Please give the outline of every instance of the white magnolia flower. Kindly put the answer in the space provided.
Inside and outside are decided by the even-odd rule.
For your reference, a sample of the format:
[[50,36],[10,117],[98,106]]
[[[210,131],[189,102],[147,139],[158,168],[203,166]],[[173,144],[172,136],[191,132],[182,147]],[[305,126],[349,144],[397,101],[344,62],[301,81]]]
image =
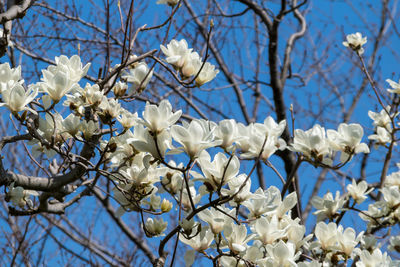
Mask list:
[[277,266],[288,267],[297,267],[296,261],[299,257],[301,253],[299,250],[296,254],[296,247],[290,242],[286,243],[281,240],[274,245],[269,244],[266,248],[267,252],[267,258],[264,260],[258,262],[264,267],[273,267]]
[[39,84],[41,92],[47,93],[51,99],[55,102],[57,102],[67,93],[75,86],[78,86],[77,83],[87,72],[90,66],[90,63],[82,67],[82,65],[80,57],[76,55],[72,56],[70,59],[63,55],[55,58],[56,64],[55,66],[49,66],[46,70],[42,70],[43,76],[42,80]]
[[146,220],[145,227],[146,231],[145,232],[147,236],[152,237],[158,236],[162,236],[164,231],[166,230],[168,223],[169,222],[164,222],[164,220],[162,218],[158,219],[149,218]]
[[343,42],[344,47],[348,47],[355,51],[360,55],[364,53],[364,49],[362,47],[367,41],[367,37],[362,37],[361,33],[357,32],[357,33],[347,35],[346,38],[347,41]]
[[391,133],[386,129],[388,128],[380,127],[378,126],[376,129],[376,134],[370,135],[369,134],[368,139],[373,140],[375,140],[377,145],[384,145],[391,142],[392,140]]
[[361,232],[357,237],[355,231],[353,228],[349,227],[343,230],[343,226],[339,225],[337,233],[338,237],[337,238],[340,250],[342,252],[348,257],[350,257],[353,252],[354,249],[358,244],[362,238],[363,234],[363,232]]
[[399,79],[399,83],[397,83],[389,79],[387,79],[386,82],[388,82],[392,88],[391,89],[387,89],[387,91],[391,93],[395,93],[400,94],[400,81]]
[[103,99],[98,107],[99,107],[100,111],[98,113],[100,117],[104,123],[110,123],[112,119],[116,118],[120,115],[121,111],[121,106],[116,99],[109,99],[105,96],[104,95]]
[[181,69],[181,73],[184,78],[187,78],[191,76],[197,75],[200,70],[202,64],[203,64],[199,54],[197,52],[193,52],[187,55],[186,55],[185,59],[184,64]]
[[392,173],[386,177],[384,185],[388,187],[392,186],[396,186],[400,187],[400,171]]
[[159,0],[155,3],[160,4],[166,4],[173,7],[174,6],[180,1],[178,0]]
[[171,136],[169,131],[163,131],[158,133],[156,137],[157,143],[156,146],[155,140],[155,136],[150,132],[148,128],[146,128],[142,125],[137,125],[134,129],[134,135],[132,138],[128,139],[128,143],[132,144],[136,150],[143,152],[147,152],[151,154],[154,158],[158,159],[165,156],[167,150],[172,148],[172,141]]
[[359,258],[360,256],[360,261],[356,262],[356,267],[376,267],[385,266],[383,267],[399,266],[397,265],[392,265],[392,261],[390,257],[388,256],[386,252],[382,254],[381,250],[377,248],[371,253],[368,250],[364,250],[360,253]]
[[[255,158],[259,156],[261,160],[266,160],[274,153],[278,150],[282,150],[286,148],[286,143],[283,139],[279,138],[286,126],[286,121],[284,120],[277,124],[272,117],[268,117],[264,120],[264,124],[257,123],[247,126],[247,131],[243,131],[246,136],[246,140],[238,141],[239,146],[244,153],[240,154],[244,158]],[[263,149],[261,155],[260,154],[262,147]],[[239,129],[243,127],[238,125]]]
[[100,90],[100,88],[98,84],[90,85],[88,82],[83,90],[80,90],[80,96],[81,94],[84,98],[87,105],[94,106],[96,107],[101,104],[101,103],[104,99],[104,95],[102,90]]
[[394,236],[390,237],[390,243],[388,247],[389,250],[394,251],[400,252],[400,235],[396,235],[398,236]]
[[331,151],[329,142],[325,134],[325,129],[318,124],[317,124],[313,126],[313,128],[306,131],[296,128],[294,137],[293,144],[290,145],[289,150],[302,153],[307,159],[314,161],[318,163],[321,162],[327,165],[332,165],[332,160],[328,157],[331,155]]
[[115,83],[115,84],[112,88],[112,90],[114,94],[116,97],[120,97],[124,95],[128,89],[128,85],[126,83],[119,81]]
[[21,65],[16,68],[11,68],[9,64],[10,63],[2,63],[4,64],[0,64],[0,93],[12,87],[17,82],[21,84],[23,83],[23,80],[21,80]]
[[341,123],[338,128],[338,131],[332,130],[327,130],[327,136],[330,142],[332,147],[336,150],[341,151],[341,155],[340,159],[342,163],[346,162],[346,161],[350,160],[353,154],[361,153],[369,153],[369,147],[364,143],[360,143],[363,136],[363,131],[362,127],[358,124],[349,124]]
[[176,123],[176,121],[181,117],[182,111],[180,110],[176,112],[172,112],[172,107],[168,100],[162,100],[158,106],[151,104],[147,102],[144,111],[142,115],[144,120],[140,122],[147,127],[148,127],[150,131],[156,134],[160,133],[165,129]]
[[32,112],[36,113],[35,111],[28,107],[26,106],[36,97],[38,93],[38,89],[36,88],[30,88],[26,91],[23,86],[19,83],[14,83],[12,87],[7,90],[2,92],[2,97],[3,103],[0,103],[0,106],[4,106],[8,108],[11,112],[16,113],[23,110],[28,110]]
[[253,234],[249,235],[247,235],[247,229],[245,225],[244,224],[238,225],[233,222],[230,223],[232,224],[228,224],[224,230],[224,235],[227,242],[227,244],[230,250],[235,254],[237,254],[245,251],[247,246],[247,242],[249,242],[254,236]]
[[138,120],[139,121],[137,112],[133,113],[130,112],[124,109],[121,109],[120,114],[117,118],[118,122],[125,128],[123,129],[128,129],[136,125],[137,125]]
[[178,125],[173,125],[171,128],[171,134],[174,140],[183,146],[179,149],[184,151],[192,159],[197,158],[203,150],[220,144],[222,140],[214,140],[214,136],[213,133],[215,126],[210,122],[198,120],[193,120],[188,124],[185,120],[182,126]]
[[334,219],[337,215],[338,217],[338,213],[344,205],[345,201],[344,197],[341,197],[339,191],[337,191],[334,199],[333,196],[331,192],[329,192],[322,198],[318,196],[314,196],[312,200],[311,201],[312,205],[318,210],[312,214],[318,215],[317,216],[317,220],[320,221],[326,219],[324,218]]
[[353,178],[352,183],[353,184],[350,184],[346,187],[348,192],[350,195],[356,202],[358,204],[362,203],[367,198],[366,194],[367,195],[375,188],[370,188],[368,191],[368,185],[365,181],[361,181],[357,184],[355,180]]
[[36,191],[32,190],[25,190],[23,187],[19,186],[14,187],[14,182],[8,187],[8,191],[6,196],[6,200],[10,202],[15,206],[17,206],[21,208],[24,208],[26,204],[27,206],[31,208],[33,207],[33,203],[31,199],[29,198],[32,196],[39,196],[39,195]]
[[222,140],[221,147],[227,150],[231,150],[234,142],[235,142],[243,138],[239,134],[236,121],[232,119],[227,119],[219,122],[218,125],[215,130],[215,139],[218,140]]
[[222,231],[226,225],[232,222],[232,220],[228,215],[235,217],[235,211],[234,209],[230,210],[229,209],[222,206],[222,207],[218,208],[225,212],[225,213],[213,208],[204,210],[202,212],[198,213],[198,217],[209,224],[210,228],[214,234],[219,234],[217,233],[223,232]]
[[75,114],[71,114],[65,118],[62,122],[62,126],[64,130],[72,136],[74,136],[79,132],[80,128],[80,117],[73,115]]
[[214,79],[219,72],[219,70],[214,68],[216,67],[208,62],[206,62],[201,70],[201,71],[197,77],[196,78],[196,85],[200,86]]
[[267,190],[263,191],[260,187],[253,193],[249,199],[243,202],[243,207],[244,206],[250,211],[249,218],[257,218],[267,213],[276,209],[279,205],[281,201],[281,195],[279,189],[271,185]]
[[[390,106],[386,106],[386,108],[381,110],[379,113],[374,112],[372,111],[368,111],[368,116],[374,121],[373,124],[376,127],[381,127],[385,128],[389,131],[391,132],[392,127],[391,123],[391,119],[387,112],[386,111],[390,112],[391,109]],[[390,115],[392,116],[397,116],[398,113],[394,114]]]
[[264,245],[271,244],[275,243],[276,240],[283,238],[286,236],[286,229],[288,228],[281,228],[277,216],[271,216],[273,217],[269,219],[265,217],[260,217],[262,218],[257,219],[253,227],[252,226],[252,231],[257,234],[256,239],[261,241]]
[[251,179],[247,179],[247,175],[245,174],[241,174],[233,179],[232,179],[228,182],[229,190],[223,190],[225,196],[226,195],[230,195],[228,196],[234,195],[234,196],[233,200],[229,203],[233,206],[237,206],[242,203],[248,199],[252,196],[251,189]]
[[199,174],[195,172],[192,172],[193,177],[204,182],[209,192],[212,192],[216,190],[226,184],[237,175],[239,171],[240,165],[239,160],[234,154],[231,159],[227,158],[224,153],[219,152],[215,156],[213,161],[211,161],[211,157],[207,151],[202,151],[198,159],[203,175]]
[[209,248],[214,239],[214,235],[212,231],[207,227],[202,227],[201,232],[193,237],[189,239],[185,238],[184,234],[179,236],[180,241],[187,245],[191,246],[195,251],[201,252]]
[[80,125],[80,129],[82,133],[84,138],[87,140],[89,140],[93,135],[98,133],[99,129],[100,129],[98,123],[91,120],[89,121],[83,120]]
[[121,78],[127,81],[128,82],[133,84],[133,88],[132,86],[133,91],[138,91],[139,93],[143,91],[146,87],[150,81],[153,75],[153,70],[149,71],[151,70],[145,62],[140,62],[133,68],[128,68],[130,69],[124,71],[122,74]]
[[327,224],[323,222],[320,222],[316,225],[314,233],[318,241],[317,242],[322,249],[326,251],[332,250],[336,250],[339,248],[338,245],[338,229],[336,223],[332,222],[328,224]]
[[[189,49],[187,43],[185,39],[183,39],[178,42],[177,40],[173,39],[166,47],[162,45],[160,45],[160,47],[162,51],[167,58],[166,59],[167,62],[178,68],[182,68],[185,63],[186,57],[191,54],[192,49]],[[167,1],[169,0],[165,0],[163,1]]]
[[383,187],[381,190],[386,205],[390,208],[397,207],[398,209],[398,205],[400,204],[400,192],[399,187],[395,186],[392,186],[388,187]]

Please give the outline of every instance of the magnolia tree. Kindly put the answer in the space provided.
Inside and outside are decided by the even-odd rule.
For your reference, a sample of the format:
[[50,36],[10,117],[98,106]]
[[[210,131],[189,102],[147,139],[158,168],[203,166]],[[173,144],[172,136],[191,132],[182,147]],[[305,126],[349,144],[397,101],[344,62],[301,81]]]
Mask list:
[[[337,49],[354,66],[345,76],[347,80],[357,71],[360,87],[355,95],[345,95],[330,78],[333,72],[324,70],[324,61],[315,54],[312,62],[294,57],[295,44],[308,37],[306,16],[313,7],[312,1],[261,1],[239,0],[229,7],[213,1],[195,4],[190,1],[160,0],[149,4],[160,13],[167,12],[163,22],[154,26],[134,26],[149,18],[135,18],[137,10],[149,10],[148,3],[136,6],[133,1],[105,2],[102,19],[105,29],[85,17],[74,4],[65,9],[34,1],[10,1],[0,19],[4,24],[2,41],[8,62],[0,64],[0,86],[3,134],[0,140],[0,173],[1,199],[4,207],[1,214],[3,265],[51,266],[60,265],[130,266],[138,264],[160,266],[184,265],[191,266],[399,266],[400,236],[397,231],[400,218],[400,173],[396,166],[399,123],[400,83],[387,78],[387,90],[382,90],[375,66],[379,44],[396,16],[389,1],[382,2],[382,24],[372,36],[372,49],[365,35],[357,32],[335,39]],[[55,40],[60,43],[71,37],[67,45],[54,52],[45,51],[46,44],[26,45],[37,36],[22,35],[26,19],[40,23],[49,19],[58,27],[60,21],[69,27],[80,25],[82,32],[88,29],[97,37],[92,40],[82,38],[78,33],[65,36],[55,28]],[[306,108],[299,102],[315,101],[312,91],[295,92],[291,96],[283,91],[319,86],[311,83],[322,80],[331,88],[325,93],[319,93],[320,105],[333,95],[342,116],[318,118],[312,107]],[[247,46],[247,53],[255,62],[245,63],[241,54],[236,55],[241,65],[228,64],[233,58],[218,42],[248,38],[256,42]],[[364,93],[369,97],[366,108],[355,111]],[[94,50],[102,51],[101,60],[93,56],[92,64],[85,60]],[[239,22],[241,33],[228,33],[241,18],[255,20]],[[308,127],[298,127],[307,124],[303,114],[314,120]],[[189,33],[193,24],[199,36]],[[312,185],[311,192],[303,188],[305,184]],[[280,27],[287,31],[279,39]],[[302,73],[303,63],[310,68]],[[217,106],[215,96],[224,104]],[[116,17],[119,21],[116,27],[112,19]],[[57,52],[54,61],[49,56]],[[34,17],[41,13],[45,18]]]

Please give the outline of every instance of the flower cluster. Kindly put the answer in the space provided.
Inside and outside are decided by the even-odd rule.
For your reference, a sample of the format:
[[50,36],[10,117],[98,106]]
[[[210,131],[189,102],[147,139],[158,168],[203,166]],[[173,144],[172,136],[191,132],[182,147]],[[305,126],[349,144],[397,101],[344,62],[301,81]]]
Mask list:
[[363,135],[363,128],[358,124],[347,124],[343,123],[338,126],[338,131],[329,129],[326,132],[325,129],[318,124],[314,125],[312,129],[305,131],[298,129],[295,132],[293,144],[289,148],[291,151],[302,153],[305,159],[316,165],[321,164],[332,166],[334,153],[337,151],[341,153],[340,160],[341,164],[348,162],[352,158],[354,154],[361,153],[369,153],[369,149],[366,144],[361,142]]
[[200,86],[214,79],[219,72],[219,70],[216,70],[214,65],[213,65],[208,62],[202,62],[200,55],[196,52],[192,52],[192,48],[189,49],[187,43],[185,39],[178,41],[174,39],[166,46],[160,45],[162,51],[166,57],[166,62],[172,65],[175,69],[179,71],[184,80],[192,76],[196,77],[195,78],[196,86]]

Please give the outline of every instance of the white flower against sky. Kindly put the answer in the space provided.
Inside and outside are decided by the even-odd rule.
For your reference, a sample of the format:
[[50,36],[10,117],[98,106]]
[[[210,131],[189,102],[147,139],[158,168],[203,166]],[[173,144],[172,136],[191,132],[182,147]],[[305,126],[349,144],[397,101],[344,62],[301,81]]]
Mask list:
[[366,250],[364,250],[360,253],[359,258],[360,256],[360,261],[356,262],[356,267],[381,267],[379,266],[386,267],[394,267],[397,265],[392,265],[392,261],[390,257],[388,256],[386,252],[382,254],[381,250],[377,248],[372,252],[372,253]]
[[362,127],[358,124],[349,124],[341,123],[338,128],[338,131],[332,130],[327,130],[327,136],[330,142],[332,147],[336,150],[341,151],[341,155],[340,159],[342,163],[350,160],[353,154],[362,153],[369,153],[369,147],[364,143],[360,143],[363,136],[363,131]]
[[269,212],[275,210],[279,206],[281,199],[280,191],[276,187],[272,186],[263,192],[262,188],[258,188],[250,197],[250,198],[243,203],[243,207],[244,206],[250,211],[249,218],[257,218]]
[[164,222],[164,220],[162,218],[158,219],[148,218],[145,223],[146,233],[149,237],[162,236],[164,231],[166,230],[168,223],[169,222]]
[[136,125],[137,125],[138,121],[139,121],[137,112],[133,113],[132,113],[127,110],[123,109],[122,108],[119,115],[117,118],[118,122],[125,128],[123,129],[128,129]]
[[358,244],[363,236],[363,232],[356,236],[356,232],[353,228],[349,227],[343,230],[343,226],[339,225],[337,233],[338,237],[337,238],[340,250],[342,252],[348,257],[352,255],[354,249]]
[[202,151],[198,159],[203,175],[199,174],[196,172],[192,172],[193,177],[197,179],[203,181],[209,191],[214,191],[226,184],[237,175],[239,171],[240,165],[239,159],[233,155],[231,159],[227,158],[225,154],[220,152],[216,154],[213,161],[211,161],[211,157],[207,151]]
[[142,113],[143,119],[142,124],[146,126],[152,132],[156,134],[160,133],[160,132],[174,124],[175,124],[180,117],[183,112],[180,110],[176,112],[172,112],[172,107],[168,100],[162,100],[158,106],[151,104],[147,102],[143,114]]
[[210,228],[214,234],[217,234],[223,231],[224,227],[228,224],[232,222],[232,220],[228,215],[232,216],[233,218],[235,215],[235,211],[234,209],[230,210],[229,209],[222,206],[222,207],[218,208],[225,212],[225,213],[213,208],[204,210],[202,212],[198,213],[198,217],[209,224]]
[[215,130],[215,139],[220,140],[218,139],[222,140],[222,142],[220,146],[225,149],[230,150],[232,147],[233,143],[243,138],[239,135],[236,121],[232,119],[227,119],[219,122],[218,125]]
[[[173,39],[166,47],[162,45],[159,46],[166,57],[166,61],[170,64],[174,65],[175,67],[179,68],[183,67],[184,64],[187,56],[191,53],[192,49],[189,49],[187,43],[185,39],[181,39],[180,41]],[[167,1],[169,0],[164,0]]]
[[362,37],[362,34],[358,32],[356,33],[347,35],[346,38],[346,42],[345,40],[342,44],[346,47],[348,47],[355,51],[360,55],[364,53],[364,50],[362,46],[367,42],[367,37]]
[[373,140],[375,140],[377,145],[384,145],[391,142],[392,140],[392,138],[390,132],[386,129],[388,128],[381,127],[377,127],[376,130],[376,134],[369,135],[368,138],[368,139]]
[[233,200],[229,202],[232,206],[236,206],[241,203],[242,203],[248,199],[252,196],[251,189],[251,179],[247,179],[247,175],[245,174],[241,174],[233,179],[232,179],[228,182],[229,190],[225,190],[223,191],[225,195],[234,195],[234,196]]
[[387,89],[388,92],[393,93],[400,94],[400,79],[398,83],[395,82],[390,79],[387,79],[386,82],[388,82],[392,88],[391,89]]
[[24,80],[21,80],[21,66],[19,66],[15,68],[11,68],[9,64],[10,63],[2,63],[4,64],[0,64],[0,93],[12,87],[17,82],[22,84]]
[[384,185],[387,186],[399,186],[400,188],[400,171],[397,171],[392,173],[386,177]]
[[258,235],[254,238],[260,241],[264,244],[262,245],[272,244],[277,240],[285,237],[286,235],[286,229],[288,228],[281,228],[277,216],[273,216],[269,219],[265,217],[258,218],[252,228],[252,231]]
[[247,235],[247,229],[245,225],[244,224],[238,225],[233,222],[232,222],[224,228],[224,236],[226,240],[228,246],[231,251],[235,254],[237,254],[246,250],[247,244],[254,236],[253,234],[249,235]]
[[216,67],[208,62],[206,62],[202,68],[201,71],[197,77],[195,81],[196,81],[196,85],[200,86],[214,79],[219,72],[219,70],[214,68]]
[[[390,117],[387,112],[390,112],[391,109],[390,106],[386,106],[386,108],[381,110],[379,113],[371,111],[368,111],[368,116],[374,121],[373,124],[376,127],[381,127],[385,128],[389,131],[391,132],[392,126]],[[393,114],[390,116],[397,116],[397,114]]]
[[281,240],[279,242],[273,245],[269,244],[266,248],[267,254],[267,259],[260,261],[261,266],[270,267],[280,266],[283,267],[297,267],[296,261],[299,257],[301,253],[299,250],[296,254],[296,247],[290,242],[286,243]]
[[349,194],[356,202],[358,204],[362,203],[367,198],[366,194],[367,196],[373,189],[374,188],[370,188],[368,191],[368,185],[365,181],[361,181],[357,184],[355,180],[353,178],[352,183],[353,184],[350,184],[346,187]]
[[124,71],[122,74],[121,78],[127,81],[128,82],[133,84],[132,87],[133,91],[137,91],[140,92],[144,90],[150,81],[153,75],[153,70],[149,71],[151,70],[145,62],[140,62],[133,68],[128,68],[130,69]]
[[336,217],[345,203],[345,201],[344,197],[341,197],[339,191],[337,191],[334,199],[333,196],[331,192],[329,192],[322,198],[318,196],[314,196],[312,200],[311,201],[312,205],[318,210],[312,214],[318,215],[317,216],[317,220],[320,221],[325,219],[326,218],[332,219]]
[[321,162],[328,165],[332,165],[332,159],[328,158],[331,154],[331,150],[330,145],[325,133],[325,129],[318,124],[316,124],[310,130],[304,131],[300,129],[296,129],[293,142],[289,148],[291,151],[298,152],[302,153],[305,157],[309,159],[317,162]]
[[182,145],[180,149],[184,151],[192,159],[197,158],[203,150],[212,147],[219,145],[222,142],[219,140],[214,140],[214,136],[213,133],[215,126],[208,122],[199,120],[193,120],[188,124],[185,120],[182,126],[178,125],[173,125],[171,128],[171,134],[174,140]]
[[26,204],[29,207],[33,207],[33,203],[31,199],[29,198],[32,196],[39,196],[39,195],[36,191],[32,190],[24,190],[24,188],[20,186],[14,186],[15,183],[13,181],[8,188],[8,191],[6,196],[6,200],[12,203],[12,205],[17,206],[21,208],[24,208]]
[[323,250],[327,251],[332,250],[336,250],[339,248],[338,245],[338,229],[336,223],[332,222],[328,224],[327,224],[323,222],[318,222],[315,228],[315,232],[314,232],[317,239],[317,241],[316,241]]
[[28,107],[27,106],[29,103],[33,101],[38,94],[38,89],[36,88],[30,88],[26,91],[24,87],[19,83],[14,83],[12,87],[2,92],[2,97],[3,103],[0,103],[0,106],[4,106],[8,108],[11,112],[16,113],[23,110],[28,110],[35,113],[35,111]]
[[199,252],[201,252],[209,248],[214,239],[214,235],[212,231],[207,227],[202,227],[201,232],[193,237],[189,239],[185,238],[183,234],[179,236],[180,241],[187,245],[191,246],[192,248],[193,249]]

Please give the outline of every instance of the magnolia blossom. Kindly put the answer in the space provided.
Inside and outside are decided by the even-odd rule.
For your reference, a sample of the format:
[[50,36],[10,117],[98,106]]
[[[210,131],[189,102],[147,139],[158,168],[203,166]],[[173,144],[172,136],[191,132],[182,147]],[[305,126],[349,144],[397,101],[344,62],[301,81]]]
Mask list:
[[166,230],[168,223],[169,222],[164,222],[164,220],[162,218],[158,219],[148,218],[145,224],[145,232],[149,237],[162,236],[164,231]]
[[392,173],[386,177],[384,185],[387,186],[396,186],[400,187],[400,171],[397,171]]
[[346,187],[348,192],[350,195],[356,202],[358,204],[362,203],[367,198],[366,194],[367,196],[373,189],[374,188],[370,188],[368,191],[368,185],[365,181],[361,181],[357,184],[355,180],[353,178],[352,183],[353,184],[350,184]]
[[372,253],[366,250],[364,250],[360,253],[359,258],[360,256],[360,261],[356,262],[356,267],[369,267],[382,266],[393,267],[397,266],[391,259],[387,254],[386,252],[382,254],[381,250],[377,248],[377,249],[373,250]]
[[376,130],[376,134],[369,135],[367,139],[374,140],[377,142],[377,145],[384,145],[391,142],[392,141],[392,137],[391,134],[386,128],[382,127],[377,127]]
[[243,202],[243,207],[244,206],[250,211],[249,218],[256,218],[271,211],[275,210],[278,206],[281,198],[279,189],[271,185],[267,190],[263,191],[260,187],[251,195],[249,199]]
[[313,128],[306,131],[296,128],[294,137],[293,144],[290,145],[289,150],[302,153],[305,157],[318,163],[321,162],[328,165],[332,165],[332,161],[329,157],[331,153],[330,145],[325,133],[325,129],[318,124],[313,126]]
[[342,152],[340,160],[343,163],[351,159],[353,154],[361,153],[369,153],[369,147],[364,143],[360,143],[363,136],[363,131],[362,127],[358,124],[347,124],[343,123],[338,126],[338,131],[331,130],[327,130],[327,136],[333,148]]
[[237,254],[246,250],[247,241],[248,242],[252,239],[254,235],[253,234],[249,235],[247,235],[247,229],[245,225],[244,224],[238,225],[233,222],[231,224],[227,226],[224,230],[224,235],[229,248],[230,249],[232,253]]
[[226,184],[237,175],[239,171],[240,165],[239,159],[235,156],[233,156],[229,159],[222,153],[217,153],[212,162],[210,155],[205,151],[203,151],[198,159],[200,166],[204,176],[192,171],[192,175],[197,179],[203,181],[206,186],[208,191],[212,191],[216,190]]
[[39,195],[36,191],[32,190],[25,190],[23,187],[19,186],[14,187],[14,183],[13,181],[8,188],[8,192],[6,198],[7,201],[11,202],[14,206],[19,206],[17,207],[24,208],[27,204],[29,207],[33,207],[33,203],[31,199],[29,198],[32,196],[39,196]]
[[233,143],[245,137],[240,136],[238,130],[236,121],[232,119],[227,120],[223,120],[218,123],[218,125],[215,129],[215,139],[220,140],[218,139],[222,140],[221,147],[227,150],[231,150],[233,146]]
[[396,235],[398,236],[394,236],[390,237],[390,243],[388,247],[389,250],[394,251],[400,252],[400,235]]
[[386,82],[388,82],[392,88],[391,89],[387,89],[388,92],[393,93],[400,94],[400,81],[399,79],[399,83],[397,83],[389,79],[387,79]]
[[317,220],[320,221],[325,219],[326,218],[332,219],[336,217],[338,213],[343,206],[345,202],[345,201],[344,197],[341,197],[339,191],[337,191],[334,199],[332,193],[329,192],[322,198],[318,196],[313,197],[311,201],[312,205],[318,210],[313,214],[317,215]]
[[131,88],[135,91],[138,91],[139,93],[144,90],[150,81],[153,75],[154,70],[151,70],[145,62],[139,62],[134,68],[130,68],[127,70],[125,70],[122,74],[121,78],[127,81],[128,82],[133,84],[133,88]]
[[53,101],[58,102],[67,92],[71,90],[73,86],[77,85],[76,83],[86,74],[90,66],[90,63],[82,67],[80,56],[74,55],[70,59],[65,56],[55,57],[56,65],[54,66],[49,66],[46,70],[42,70],[43,75],[42,82],[39,84],[41,92],[46,92]]
[[19,66],[15,68],[11,68],[9,64],[10,63],[2,63],[4,64],[0,64],[0,93],[12,87],[17,82],[21,84],[23,83],[23,80],[21,80],[21,66]]
[[357,32],[357,33],[347,35],[346,38],[347,41],[343,42],[344,47],[348,47],[355,51],[360,55],[364,53],[364,49],[362,47],[367,41],[367,37],[362,37],[361,33]]
[[332,222],[328,224],[327,224],[323,222],[320,222],[316,225],[314,233],[318,241],[317,242],[320,247],[324,250],[328,251],[330,250],[334,250],[338,249],[338,242],[337,244],[338,238],[338,229],[336,223]]
[[8,108],[12,113],[17,113],[20,111],[24,110],[28,110],[34,113],[37,113],[29,107],[25,107],[34,100],[38,93],[38,89],[29,88],[27,91],[24,88],[20,83],[15,83],[12,87],[7,90],[2,92],[2,97],[3,103],[0,103],[0,106],[4,106]]
[[117,97],[121,97],[121,96],[125,95],[125,94],[128,89],[128,85],[126,83],[119,81],[118,82],[117,81],[113,87],[112,86],[112,91],[113,91],[115,96]]
[[[388,113],[391,109],[390,110],[390,106],[386,106],[385,109],[383,109],[378,113],[372,111],[368,111],[368,116],[374,121],[373,124],[376,127],[381,127],[385,128],[389,131],[391,132],[392,127],[391,123],[391,119]],[[397,114],[392,114],[392,116],[397,116]]]
[[228,224],[231,223],[232,219],[227,215],[234,216],[235,216],[235,210],[230,210],[224,207],[222,207],[218,208],[224,212],[222,212],[213,208],[204,210],[198,214],[198,217],[209,224],[210,228],[214,234],[217,234],[223,231],[224,227]]
[[281,240],[274,245],[267,245],[266,249],[267,253],[267,257],[265,260],[259,261],[260,265],[264,267],[273,267],[277,266],[288,267],[297,267],[296,260],[300,257],[301,251],[296,252],[295,246],[291,242],[286,243]]
[[80,128],[80,117],[73,115],[75,114],[70,114],[62,121],[62,125],[63,129],[67,132],[72,136],[74,136],[79,132]]
[[184,235],[180,235],[179,237],[180,241],[187,245],[191,246],[195,251],[201,252],[209,248],[214,239],[214,235],[212,231],[207,227],[202,227],[201,232],[193,237],[189,239],[187,239]]
[[260,240],[263,244],[263,245],[272,244],[277,240],[282,238],[286,236],[286,232],[287,228],[281,228],[278,219],[278,217],[274,216],[273,215],[271,219],[265,218],[267,217],[262,217],[256,220],[255,224],[253,227],[252,231],[256,233],[257,235],[256,239]]
[[200,72],[196,78],[196,80],[195,80],[197,85],[200,86],[214,79],[219,72],[219,70],[216,70],[214,65],[213,65],[208,62],[206,62],[203,66]]
[[182,111],[180,110],[176,112],[172,112],[172,107],[168,100],[162,100],[158,106],[151,104],[147,102],[143,114],[143,121],[139,122],[149,128],[150,131],[156,134],[160,133],[165,129],[176,123],[176,121],[181,117]]
[[212,124],[205,121],[197,120],[193,120],[189,123],[184,121],[182,126],[178,125],[173,125],[171,128],[171,134],[175,141],[181,144],[183,146],[177,151],[184,151],[192,159],[197,158],[202,151],[207,148],[219,145],[222,142],[219,140],[214,140],[213,129],[214,131],[215,126],[208,126]]
[[[162,51],[166,57],[166,61],[176,67],[179,68],[183,67],[184,64],[187,56],[191,53],[192,49],[189,49],[187,43],[185,39],[178,41],[174,39],[166,46],[160,45],[160,47]],[[168,0],[159,0],[162,1],[170,1]],[[171,0],[174,1],[176,0]]]

